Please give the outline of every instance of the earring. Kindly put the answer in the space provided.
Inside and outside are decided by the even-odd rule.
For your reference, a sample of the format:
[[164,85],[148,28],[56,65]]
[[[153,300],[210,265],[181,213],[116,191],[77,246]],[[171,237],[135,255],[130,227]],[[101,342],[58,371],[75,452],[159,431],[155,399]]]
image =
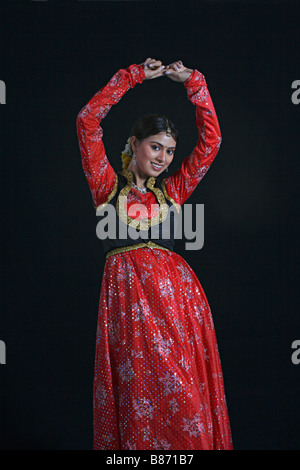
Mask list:
[[168,172],[168,167],[164,170],[167,172]]
[[134,165],[137,165],[136,158],[135,152],[134,154],[133,152],[132,160]]

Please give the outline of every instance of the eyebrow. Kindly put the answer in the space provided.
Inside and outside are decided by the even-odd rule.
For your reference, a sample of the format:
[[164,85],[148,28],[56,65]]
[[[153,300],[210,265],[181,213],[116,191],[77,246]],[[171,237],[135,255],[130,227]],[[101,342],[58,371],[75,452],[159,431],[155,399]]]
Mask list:
[[[163,147],[164,147],[164,146],[164,145],[156,141],[152,141],[149,143],[155,143]],[[171,147],[169,147],[165,146],[165,147],[171,149],[175,149],[176,147],[175,146]]]

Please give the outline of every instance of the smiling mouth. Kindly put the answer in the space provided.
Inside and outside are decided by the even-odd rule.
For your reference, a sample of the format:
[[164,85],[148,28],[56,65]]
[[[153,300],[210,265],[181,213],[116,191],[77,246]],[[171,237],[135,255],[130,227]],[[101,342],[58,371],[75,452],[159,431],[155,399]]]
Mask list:
[[159,165],[155,164],[152,162],[151,163],[152,167],[156,170],[158,171],[162,169],[163,165]]

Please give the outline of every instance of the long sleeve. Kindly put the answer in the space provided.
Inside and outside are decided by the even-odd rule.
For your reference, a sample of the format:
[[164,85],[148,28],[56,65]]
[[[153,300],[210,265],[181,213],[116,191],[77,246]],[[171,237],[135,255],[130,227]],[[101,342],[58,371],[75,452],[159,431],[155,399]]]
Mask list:
[[116,104],[129,89],[134,87],[138,83],[142,83],[145,79],[144,66],[134,64],[125,69],[120,69],[103,88],[101,88],[81,110],[78,115],[76,121],[76,125],[83,170],[88,182],[92,196],[94,206],[97,207],[107,201],[114,190],[117,180],[117,176],[107,157],[103,141],[103,131],[100,124],[109,111],[112,105]]
[[206,173],[218,153],[222,140],[218,121],[214,107],[209,93],[204,75],[195,69],[189,78],[183,83],[187,91],[187,97],[196,107],[196,124],[198,131],[198,141],[190,156],[186,157],[183,161],[180,168],[171,175],[163,180],[169,197],[173,199],[180,206],[187,200]]

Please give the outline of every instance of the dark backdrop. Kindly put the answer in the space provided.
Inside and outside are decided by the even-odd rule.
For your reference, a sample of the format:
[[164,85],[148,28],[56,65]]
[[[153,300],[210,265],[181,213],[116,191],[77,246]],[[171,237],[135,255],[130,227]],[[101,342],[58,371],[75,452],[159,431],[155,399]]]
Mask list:
[[[92,387],[97,311],[104,261],[102,246],[95,233],[96,220],[89,189],[82,170],[75,125],[77,113],[117,70],[153,57],[169,63],[180,58],[187,67],[196,68],[205,75],[220,123],[223,141],[215,162],[188,202],[205,204],[205,244],[200,251],[184,251],[184,241],[177,241],[177,250],[194,269],[207,295],[213,314],[225,380],[226,393],[235,449],[299,449],[299,381],[300,365],[293,364],[291,343],[300,338],[298,303],[298,223],[299,127],[300,105],[293,104],[291,83],[300,78],[299,49],[299,7],[296,2],[208,1],[204,2],[124,1],[48,1],[1,1],[1,60],[0,79],[6,83],[6,104],[1,106],[1,312],[0,339],[6,343],[7,363],[0,366],[1,390],[1,448],[6,449],[92,449]],[[184,87],[165,78],[143,83],[127,93],[103,121],[104,141],[109,159],[116,170],[121,169],[120,155],[134,120],[146,112],[163,111],[178,124],[181,131],[181,142],[171,168],[175,170],[196,144],[195,109],[187,99]]]

